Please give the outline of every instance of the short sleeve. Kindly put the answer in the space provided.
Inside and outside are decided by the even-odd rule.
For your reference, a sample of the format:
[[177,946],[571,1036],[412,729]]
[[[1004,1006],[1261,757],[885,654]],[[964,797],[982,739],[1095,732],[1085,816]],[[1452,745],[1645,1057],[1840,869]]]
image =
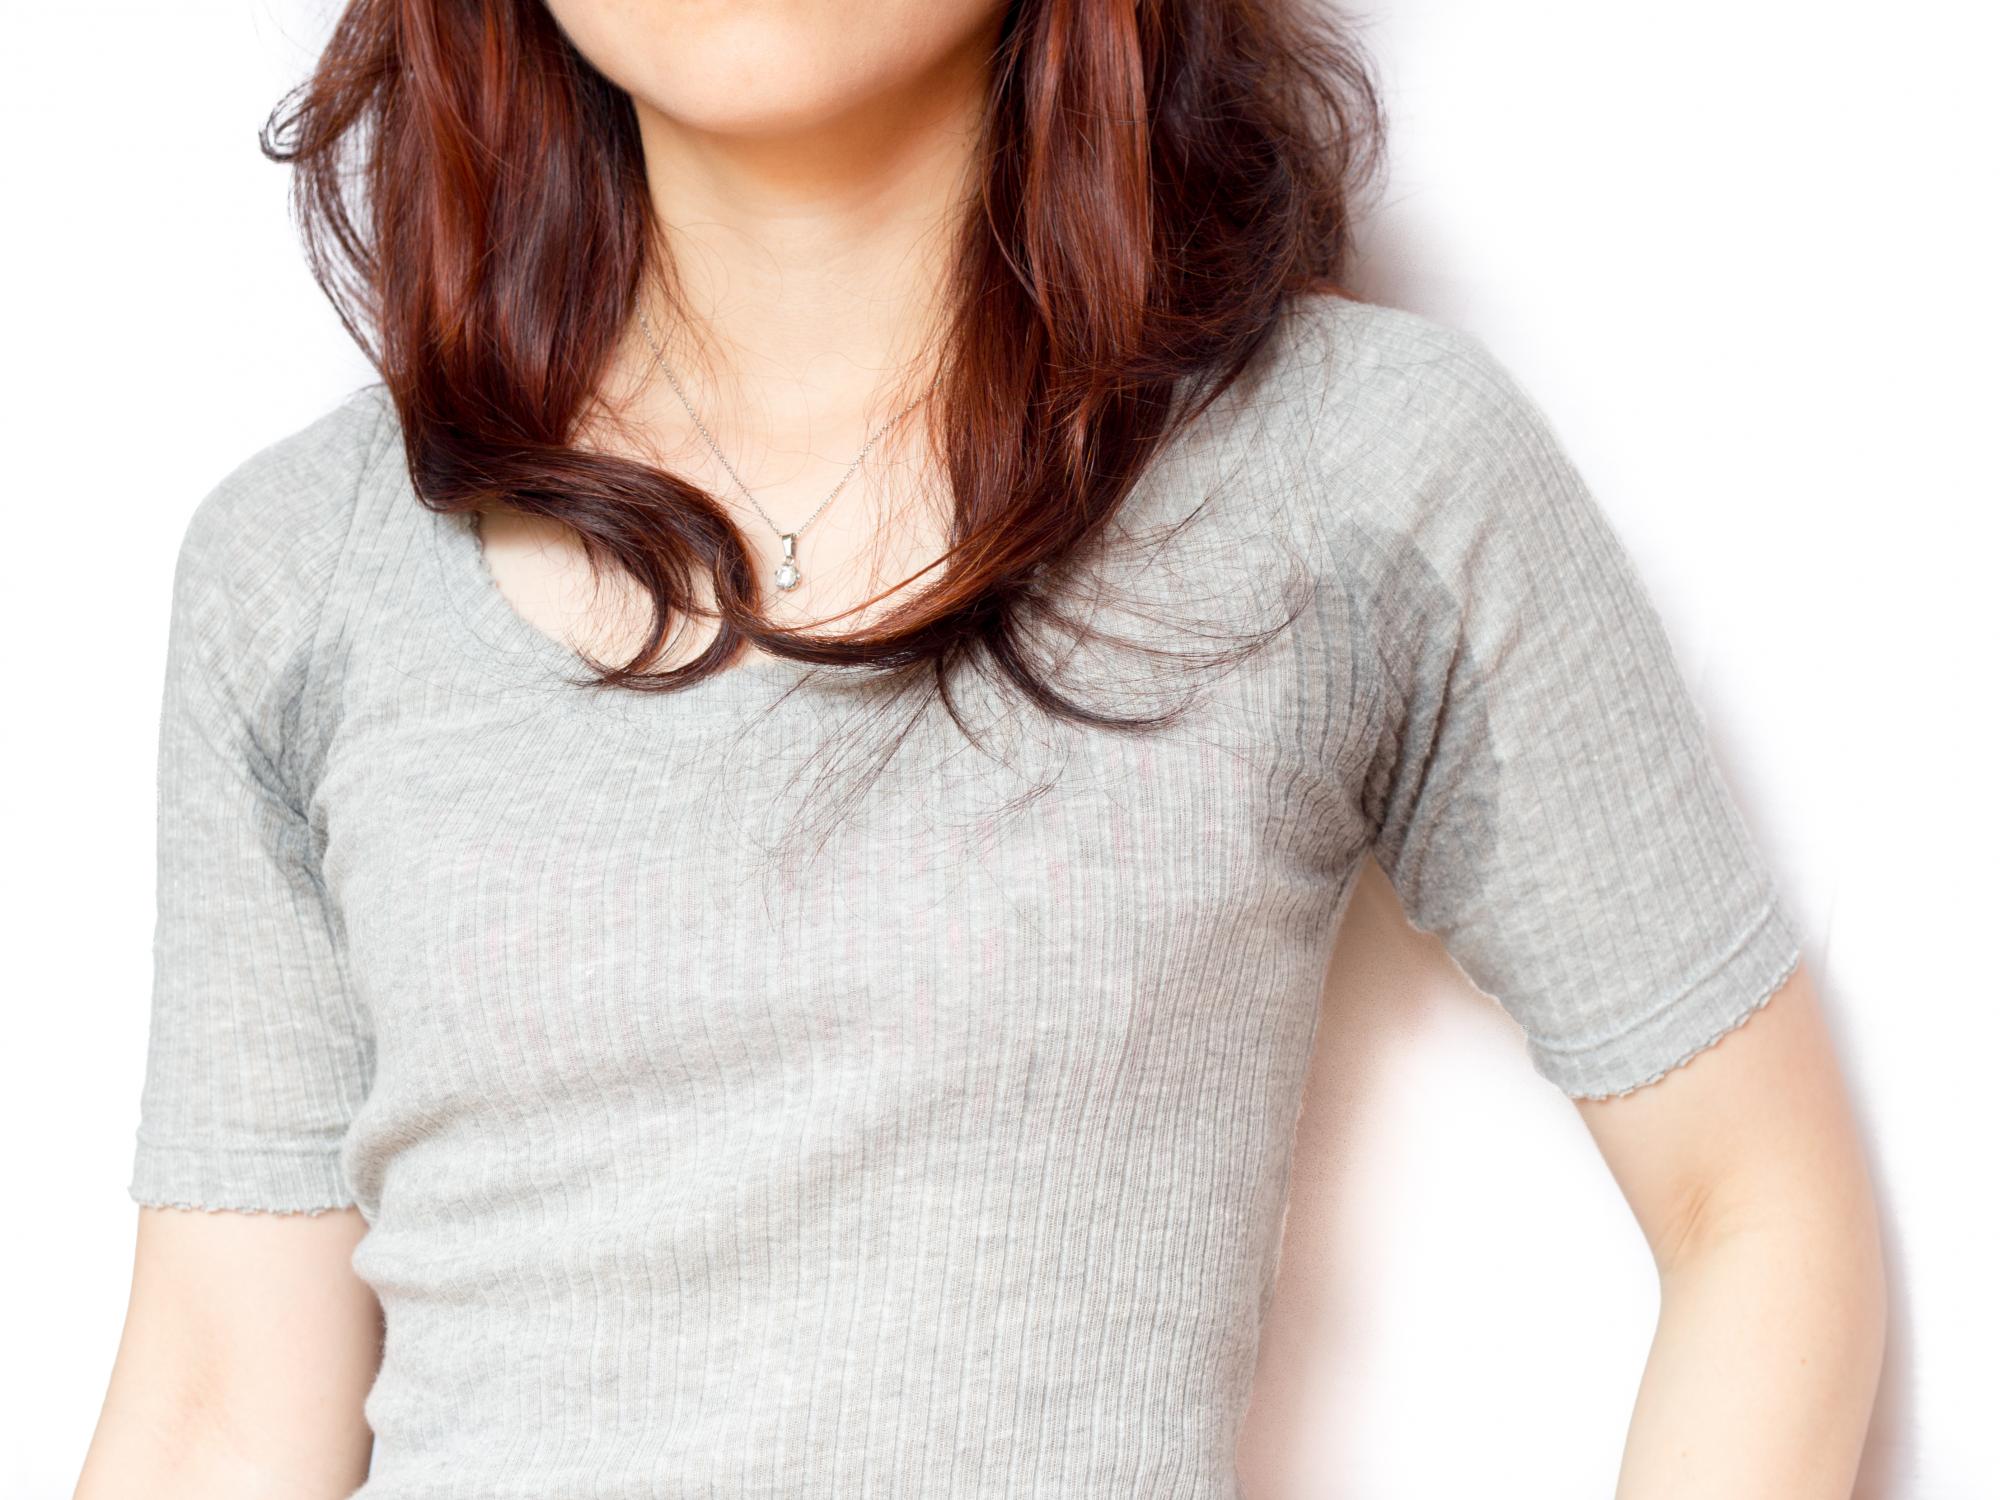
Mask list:
[[313,1213],[354,1203],[339,1156],[347,1129],[366,1090],[372,1041],[347,979],[302,796],[299,771],[305,645],[313,610],[311,570],[299,558],[318,541],[313,520],[294,529],[272,497],[301,494],[286,485],[301,477],[280,448],[239,469],[195,510],[176,559],[157,747],[156,896],[149,1037],[129,1195],[139,1203],[201,1208]]
[[1382,595],[1383,731],[1372,778],[1376,854],[1416,927],[1437,934],[1462,971],[1521,1023],[1534,1068],[1572,1097],[1608,1097],[1654,1081],[1741,1024],[1775,992],[1800,959],[1797,930],[1724,779],[1661,620],[1622,544],[1534,403],[1477,339],[1439,328],[1412,387],[1411,410],[1424,432],[1406,451],[1412,478]]

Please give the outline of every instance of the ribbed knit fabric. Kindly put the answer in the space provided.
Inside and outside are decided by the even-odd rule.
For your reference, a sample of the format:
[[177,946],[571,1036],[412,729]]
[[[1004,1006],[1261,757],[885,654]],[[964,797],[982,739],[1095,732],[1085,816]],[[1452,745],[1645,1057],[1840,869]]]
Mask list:
[[1137,652],[1087,645],[1064,670],[1079,698],[1120,712],[1198,694],[1182,721],[1152,736],[1057,727],[974,673],[960,688],[985,750],[898,686],[760,657],[684,694],[644,697],[571,687],[579,661],[515,612],[487,572],[475,529],[418,504],[386,394],[376,385],[242,463],[194,511],[176,567],[160,743],[157,977],[131,1196],[142,1203],[306,1213],[357,1203],[369,1226],[353,1261],[386,1312],[386,1355],[365,1407],[378,1439],[365,1500],[739,1496],[1227,1497],[1275,1256],[1328,948],[1360,859],[1377,856],[1410,912],[1521,1025],[1532,1066],[1573,1096],[1630,1091],[1689,1059],[1755,1011],[1798,961],[1796,932],[1720,775],[1656,610],[1538,410],[1478,341],[1408,313],[1321,296],[1298,302],[1247,376],[1150,466],[1091,568],[1060,584],[1104,628],[1175,654],[1303,608],[1259,653],[1207,675]]

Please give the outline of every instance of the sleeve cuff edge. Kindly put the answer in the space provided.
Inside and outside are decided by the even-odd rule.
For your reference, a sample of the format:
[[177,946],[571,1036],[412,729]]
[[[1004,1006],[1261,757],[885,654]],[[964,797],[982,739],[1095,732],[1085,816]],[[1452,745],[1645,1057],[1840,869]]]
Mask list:
[[356,1206],[356,1199],[342,1169],[337,1145],[318,1152],[252,1147],[165,1147],[141,1140],[135,1152],[132,1171],[125,1188],[128,1198],[143,1207],[314,1215]]
[[1657,1081],[1701,1055],[1757,1014],[1794,974],[1802,960],[1802,949],[1779,904],[1772,902],[1741,945],[1678,999],[1620,1034],[1585,1048],[1561,1051],[1528,1038],[1529,1055],[1537,1071],[1575,1100],[1600,1100],[1626,1095]]

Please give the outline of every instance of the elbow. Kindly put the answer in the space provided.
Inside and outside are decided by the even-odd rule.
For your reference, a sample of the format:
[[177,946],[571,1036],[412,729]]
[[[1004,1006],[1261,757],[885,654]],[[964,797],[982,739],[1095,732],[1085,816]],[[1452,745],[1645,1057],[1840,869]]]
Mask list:
[[1756,1202],[1711,1200],[1695,1206],[1674,1234],[1654,1246],[1664,1308],[1671,1303],[1707,1301],[1719,1291],[1733,1296],[1740,1316],[1769,1325],[1789,1325],[1802,1335],[1801,1344],[1835,1355],[1849,1377],[1874,1390],[1884,1360],[1889,1315],[1890,1283],[1881,1214],[1865,1179],[1857,1176],[1838,1191],[1795,1196],[1768,1195]]

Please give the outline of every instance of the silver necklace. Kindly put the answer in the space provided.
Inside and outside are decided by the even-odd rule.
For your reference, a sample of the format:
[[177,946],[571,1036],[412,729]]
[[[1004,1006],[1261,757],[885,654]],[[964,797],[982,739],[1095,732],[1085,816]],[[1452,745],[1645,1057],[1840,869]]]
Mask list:
[[679,382],[675,378],[656,339],[645,308],[639,308],[639,325],[652,357],[690,417],[697,430],[735,484],[779,538],[784,551],[773,577],[778,589],[790,591],[803,581],[796,554],[797,537],[821,514],[851,478],[876,442],[936,390],[944,373],[940,370],[930,386],[871,436],[832,490],[804,522],[787,532],[773,520],[737,474],[701,420]]

